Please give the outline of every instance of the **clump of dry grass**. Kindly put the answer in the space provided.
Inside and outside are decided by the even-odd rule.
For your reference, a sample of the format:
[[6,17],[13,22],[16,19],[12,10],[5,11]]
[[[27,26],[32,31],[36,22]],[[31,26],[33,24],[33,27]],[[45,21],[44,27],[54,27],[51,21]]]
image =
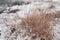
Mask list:
[[41,39],[42,40],[52,40],[53,36],[53,31],[51,26],[53,25],[51,25],[53,18],[54,20],[55,14],[54,13],[50,14],[51,13],[47,14],[36,14],[29,16],[28,16],[22,21],[22,25],[25,27],[31,28],[32,30],[31,34],[35,34],[39,36]]

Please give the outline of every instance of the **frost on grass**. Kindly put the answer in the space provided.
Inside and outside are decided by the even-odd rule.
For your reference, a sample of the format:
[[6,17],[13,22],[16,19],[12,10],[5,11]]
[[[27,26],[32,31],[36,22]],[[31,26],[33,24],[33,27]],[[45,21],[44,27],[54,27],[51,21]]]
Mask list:
[[9,7],[1,14],[0,15],[0,39],[3,40],[60,40],[60,36],[59,38],[60,34],[59,35],[60,32],[60,24],[59,26],[60,22],[60,13],[57,11],[60,11],[56,9],[60,7],[56,7],[59,5],[57,4],[56,4],[49,2],[33,2],[27,5],[17,5],[10,7]]

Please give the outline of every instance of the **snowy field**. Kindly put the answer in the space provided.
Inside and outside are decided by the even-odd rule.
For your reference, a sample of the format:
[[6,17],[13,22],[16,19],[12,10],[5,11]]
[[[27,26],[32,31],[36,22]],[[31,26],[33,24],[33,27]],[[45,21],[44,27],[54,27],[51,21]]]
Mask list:
[[[25,1],[20,5],[20,3],[18,3],[15,5],[15,4],[11,4],[11,6],[9,7],[8,6],[4,8],[4,7],[2,7],[4,9],[2,13],[0,13],[0,40],[60,40],[60,0],[21,0],[21,1]],[[24,20],[27,16],[30,17],[31,15],[34,15],[34,14],[36,15],[36,14],[43,14],[44,15],[44,14],[48,14],[47,17],[48,21],[50,17],[54,19],[52,21],[53,23],[51,23],[51,26],[50,26],[52,29],[51,29],[51,32],[50,31],[48,31],[49,32],[49,34],[46,34],[51,37],[47,37],[44,35],[44,36],[40,36],[34,33],[31,33],[32,32],[32,28],[28,27],[28,24],[26,23],[25,24],[22,22],[22,19],[23,21],[26,21]],[[53,18],[54,15],[48,16],[51,13],[51,14],[59,14],[58,17],[55,18]],[[13,0],[13,1],[12,0],[8,1],[9,3],[11,1],[13,2],[17,0]],[[34,24],[36,22],[32,23],[32,26],[33,24],[36,25],[38,23]],[[29,20],[27,20],[28,22],[30,22]],[[38,34],[41,32],[40,30]],[[39,29],[39,28],[36,28],[36,29]],[[20,0],[18,0],[19,2]],[[23,23],[22,25],[21,23]],[[41,25],[40,23],[39,25]],[[45,16],[43,17],[44,18]],[[42,20],[45,21],[45,20]],[[47,20],[46,21],[47,22]],[[45,27],[44,28],[45,29]],[[50,35],[50,34],[52,34]],[[6,0],[7,1],[7,0]],[[37,18],[37,17],[36,17]],[[48,18],[49,17],[49,18]],[[32,19],[33,20],[33,19]],[[37,19],[36,19],[37,20]],[[39,20],[39,19],[38,19]],[[38,21],[37,21],[38,22]],[[50,23],[50,22],[49,23]],[[30,23],[29,23],[30,24]],[[41,28],[40,28],[41,29]],[[42,30],[43,30],[43,29]],[[52,35],[52,36],[51,36]]]

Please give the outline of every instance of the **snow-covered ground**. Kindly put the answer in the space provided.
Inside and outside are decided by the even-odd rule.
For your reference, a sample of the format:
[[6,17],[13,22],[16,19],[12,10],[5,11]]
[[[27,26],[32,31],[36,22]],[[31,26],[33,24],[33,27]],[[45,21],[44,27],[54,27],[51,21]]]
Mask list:
[[[0,40],[45,40],[43,39],[42,39],[39,37],[38,36],[34,38],[35,34],[30,34],[30,32],[33,31],[27,28],[22,27],[21,24],[22,20],[27,17],[28,14],[29,16],[33,14],[47,13],[60,13],[60,2],[59,4],[60,1],[58,0],[39,0],[41,1],[37,0],[33,0],[34,1],[31,0],[29,1],[32,1],[32,2],[26,5],[16,5],[9,7],[8,7],[3,11],[4,12],[0,14]],[[50,40],[60,40],[60,18],[55,18],[55,22],[56,20],[55,25],[56,26],[52,26],[54,35],[53,34],[53,39]],[[26,0],[27,1],[28,3],[28,0]],[[23,1],[24,1],[25,0],[23,0]],[[33,38],[32,39],[32,37],[33,37]],[[48,40],[48,39],[47,38],[47,40]]]

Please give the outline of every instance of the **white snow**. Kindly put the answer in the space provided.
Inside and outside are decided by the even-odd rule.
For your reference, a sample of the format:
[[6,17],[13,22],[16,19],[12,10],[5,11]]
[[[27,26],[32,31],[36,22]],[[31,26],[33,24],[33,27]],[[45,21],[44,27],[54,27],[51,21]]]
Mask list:
[[[18,28],[21,26],[20,24],[23,18],[24,18],[28,15],[30,15],[34,13],[41,13],[42,9],[44,11],[42,12],[53,13],[51,12],[56,12],[60,11],[60,5],[58,3],[54,3],[55,2],[60,2],[59,0],[51,0],[54,2],[52,3],[53,2],[42,2],[44,1],[49,1],[47,0],[43,0],[41,3],[41,1],[39,2],[38,2],[40,0],[37,0],[37,2],[34,2],[31,3],[27,5],[17,5],[10,7],[6,8],[6,10],[1,14],[0,15],[0,27],[1,33],[0,40],[8,40],[6,39],[14,40],[14,39],[17,40],[31,40],[31,34],[30,36],[26,35],[25,37],[21,37],[25,34],[29,34],[27,33],[26,32],[27,29]],[[60,24],[55,24],[57,25],[53,27],[54,29],[55,36],[53,40],[60,40],[60,33],[59,35],[60,31]],[[10,36],[11,32],[11,29],[15,27],[16,28],[16,32],[15,32],[11,35]],[[20,10],[15,13],[11,12],[13,13],[9,13],[9,11],[14,10],[18,10],[16,9]],[[51,8],[49,8],[53,5],[55,7]],[[36,40],[41,40],[38,38],[36,38]],[[18,34],[18,32],[21,32],[21,34]],[[17,36],[17,37],[14,36],[18,35]],[[32,1],[36,1],[35,0],[34,0]],[[31,2],[32,0],[30,0]],[[56,5],[55,6],[55,4],[56,4]],[[57,18],[56,19],[57,21]],[[15,39],[15,38],[16,38],[17,39]],[[27,1],[28,1],[28,0],[27,0]]]

